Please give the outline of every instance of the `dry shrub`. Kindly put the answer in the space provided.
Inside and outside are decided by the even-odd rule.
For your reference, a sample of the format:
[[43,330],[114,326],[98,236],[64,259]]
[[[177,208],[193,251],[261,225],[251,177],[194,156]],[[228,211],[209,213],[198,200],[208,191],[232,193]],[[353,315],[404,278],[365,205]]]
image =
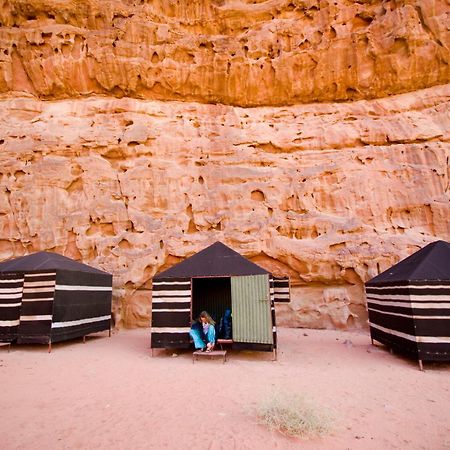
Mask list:
[[314,404],[302,396],[297,394],[285,392],[273,392],[261,402],[256,411],[260,422],[266,425],[271,429],[277,430],[285,435],[306,438],[321,436],[328,433],[331,429],[333,421],[333,416],[331,412]]

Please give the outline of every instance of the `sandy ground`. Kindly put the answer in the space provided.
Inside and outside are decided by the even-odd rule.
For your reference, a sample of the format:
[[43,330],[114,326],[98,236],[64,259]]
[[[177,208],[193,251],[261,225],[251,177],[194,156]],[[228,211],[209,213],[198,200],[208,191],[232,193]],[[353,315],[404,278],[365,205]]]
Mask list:
[[[152,359],[149,349],[149,330],[139,329],[118,332],[110,338],[103,336],[89,338],[84,346],[80,340],[54,345],[53,352],[48,354],[45,346],[13,346],[10,353],[0,347],[0,449],[292,449],[450,449],[450,363],[426,364],[424,372],[420,372],[415,362],[389,353],[383,346],[371,347],[368,333],[335,331],[279,329],[279,361],[271,362],[271,353],[231,352],[229,361],[223,365],[220,360],[201,359],[193,365],[191,353],[183,352],[173,358],[171,352],[159,351]],[[256,404],[275,387],[302,394],[318,405],[332,409],[337,419],[333,431],[326,437],[310,440],[288,438],[259,424],[253,412]]]

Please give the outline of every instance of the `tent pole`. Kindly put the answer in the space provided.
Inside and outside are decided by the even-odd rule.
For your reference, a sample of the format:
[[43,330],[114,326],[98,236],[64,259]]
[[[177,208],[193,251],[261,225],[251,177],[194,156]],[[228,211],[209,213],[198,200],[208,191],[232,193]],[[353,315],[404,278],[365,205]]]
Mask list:
[[48,353],[51,353],[52,348],[51,344],[51,340],[48,344]]
[[84,345],[86,341],[86,337],[84,334],[83,339],[83,343]]
[[420,371],[424,371],[423,366],[423,364],[421,359],[418,360]]
[[273,350],[273,361],[277,361],[277,350],[275,347]]

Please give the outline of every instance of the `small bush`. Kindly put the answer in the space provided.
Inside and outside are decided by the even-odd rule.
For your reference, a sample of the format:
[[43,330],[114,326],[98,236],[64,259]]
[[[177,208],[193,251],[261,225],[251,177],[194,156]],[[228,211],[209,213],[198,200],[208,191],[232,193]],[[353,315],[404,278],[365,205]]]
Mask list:
[[271,394],[259,404],[257,411],[259,421],[269,427],[289,436],[294,436],[306,438],[310,438],[324,435],[330,431],[333,420],[331,412],[328,411],[313,404],[302,396],[285,392],[276,392]]

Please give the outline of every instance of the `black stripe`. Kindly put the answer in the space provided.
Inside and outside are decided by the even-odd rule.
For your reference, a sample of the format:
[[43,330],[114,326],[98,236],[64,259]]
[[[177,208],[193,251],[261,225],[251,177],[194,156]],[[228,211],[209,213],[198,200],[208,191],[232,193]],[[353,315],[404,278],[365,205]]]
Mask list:
[[406,281],[396,281],[370,282],[366,283],[366,289],[372,287],[381,287],[402,286],[450,286],[450,280],[418,280],[410,281],[404,280]]
[[[19,303],[22,301],[20,297],[18,298],[2,299],[0,296],[0,304],[5,305]],[[0,310],[0,316],[1,314],[1,308]]]
[[416,335],[414,319],[397,316],[393,316],[379,313],[369,310],[368,313],[370,322],[383,327],[389,329],[397,331],[414,336]]
[[369,308],[379,310],[384,312],[388,312],[418,316],[450,316],[450,308],[427,308],[429,309],[421,308],[401,307],[384,305],[372,304],[368,304]]
[[23,300],[31,299],[48,298],[53,298],[54,294],[54,289],[47,292],[38,292],[26,293],[24,290],[23,296]]
[[73,271],[62,270],[57,272],[56,280],[57,284],[64,285],[87,286],[112,287],[112,274],[103,273],[93,273],[89,272]]
[[155,310],[153,315],[152,313],[152,327],[190,327],[190,311],[184,312],[157,312]]
[[160,309],[189,309],[190,311],[190,302],[170,302],[158,303],[154,302],[153,304],[152,302],[152,310],[154,311]]
[[395,306],[385,305],[381,304],[381,305],[368,302],[368,307],[371,308],[377,309],[381,311],[412,315],[413,314],[413,310],[410,305],[410,303],[405,303],[405,306]]
[[162,285],[164,286],[153,285],[152,291],[156,292],[165,291],[176,291],[174,292],[181,291],[190,291],[191,289],[191,284],[181,285],[175,284],[177,285]]
[[446,343],[441,344],[427,343],[419,343],[418,346],[419,358],[425,361],[450,361],[450,344]]
[[416,333],[417,336],[442,337],[450,337],[450,314],[447,319],[435,319],[431,318],[423,319],[419,319],[415,318],[414,321]]
[[33,315],[52,315],[53,307],[53,301],[37,301],[35,302],[22,303],[20,313],[22,316]]
[[190,282],[192,278],[188,277],[182,277],[164,278],[160,278],[158,277],[155,281],[155,283],[166,282]]
[[51,321],[41,320],[34,321],[21,321],[19,325],[18,334],[19,339],[27,337],[27,336],[40,335],[45,336],[43,335],[49,336],[51,329]]
[[387,289],[379,290],[366,288],[366,292],[369,294],[390,295],[390,294],[397,295],[435,295],[442,296],[446,295],[450,297],[450,286],[447,288],[413,288],[391,289]]
[[111,319],[107,319],[97,322],[89,323],[72,326],[68,327],[58,328],[53,328],[51,331],[51,342],[58,342],[66,340],[84,336],[88,334],[102,331],[109,330],[111,326]]
[[53,304],[53,322],[61,322],[77,320],[94,317],[105,316],[111,314],[112,291],[56,291],[55,298]]
[[151,333],[151,348],[188,348],[190,345],[190,337],[188,332],[186,333]]
[[0,320],[18,320],[20,316],[20,306],[14,306],[16,307],[1,308],[1,315]]
[[29,276],[26,274],[24,275],[25,279],[25,283],[30,282],[38,282],[49,281],[53,281],[56,279],[56,275],[54,274],[43,274],[40,276]]
[[8,280],[8,282],[2,282],[1,278],[0,281],[0,288],[1,290],[8,289],[18,289],[22,288],[23,284],[23,281],[16,281]]
[[48,344],[50,341],[50,336],[48,332],[44,332],[40,334],[23,334],[19,333],[17,340],[17,343],[22,344],[29,344],[33,343],[44,344]]
[[370,327],[371,338],[391,348],[400,353],[404,353],[415,358],[419,357],[418,356],[418,347],[416,343],[407,339],[392,335],[380,330]]
[[18,326],[11,326],[9,327],[5,326],[1,327],[0,325],[0,342],[10,342],[16,339],[17,338],[17,334]]

